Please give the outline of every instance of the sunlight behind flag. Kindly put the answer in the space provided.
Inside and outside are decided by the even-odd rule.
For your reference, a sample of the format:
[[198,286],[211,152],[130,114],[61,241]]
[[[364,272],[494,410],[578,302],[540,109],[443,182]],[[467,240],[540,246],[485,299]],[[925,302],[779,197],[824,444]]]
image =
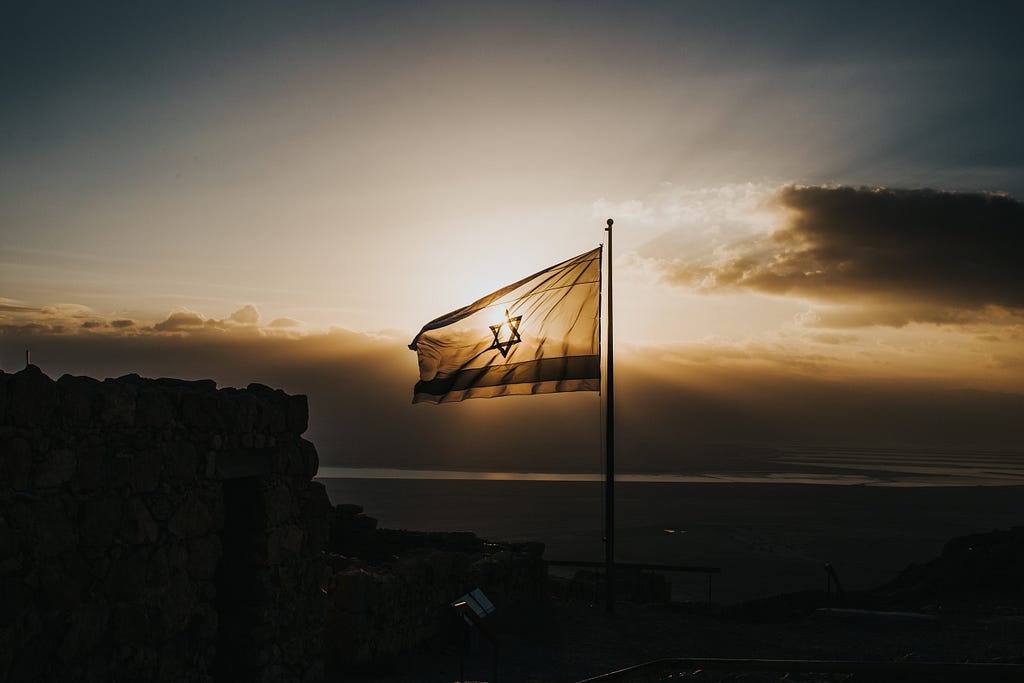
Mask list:
[[599,247],[519,281],[426,324],[408,347],[418,353],[420,380],[415,386],[413,402],[448,402],[477,398],[570,391],[598,391],[600,387],[600,301],[602,248]]

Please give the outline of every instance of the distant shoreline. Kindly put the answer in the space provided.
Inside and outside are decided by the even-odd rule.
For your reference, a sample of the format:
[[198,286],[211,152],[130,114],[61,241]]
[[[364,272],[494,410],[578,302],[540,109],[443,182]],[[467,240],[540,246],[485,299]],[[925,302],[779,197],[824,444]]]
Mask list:
[[[773,473],[709,472],[686,474],[660,473],[617,473],[615,480],[632,483],[765,484],[889,487],[919,488],[924,487],[1024,486],[1024,471],[1015,470],[995,472],[959,467],[945,469],[895,466],[889,470],[880,470],[876,467],[866,468],[863,473],[851,473],[857,466],[845,465],[842,472],[777,472]],[[473,481],[598,482],[603,480],[603,474],[590,472],[534,472],[397,468],[321,466],[316,479],[376,479]]]
[[[938,555],[949,538],[1022,525],[1021,486],[831,486],[796,484],[731,483],[718,479],[714,483],[622,482],[616,489],[617,556],[620,561],[722,567],[723,574],[714,578],[715,601],[732,602],[823,587],[825,562],[834,566],[847,590],[869,589],[891,579],[911,562],[924,562]],[[486,539],[544,542],[547,559],[597,561],[603,559],[603,487],[599,481],[393,479],[348,477],[321,479],[332,503],[357,503],[384,528],[429,531],[471,531]],[[671,574],[674,600],[706,600],[707,580],[703,575]]]

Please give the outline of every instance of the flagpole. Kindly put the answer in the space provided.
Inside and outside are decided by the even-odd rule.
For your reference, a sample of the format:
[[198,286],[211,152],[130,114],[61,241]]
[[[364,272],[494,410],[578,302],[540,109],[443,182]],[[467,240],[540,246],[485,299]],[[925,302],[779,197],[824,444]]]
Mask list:
[[611,614],[614,610],[614,454],[614,424],[613,335],[612,260],[612,233],[613,219],[609,218],[607,222],[607,280],[606,385],[605,399],[606,403],[606,432],[605,439],[606,461],[605,491],[606,611]]

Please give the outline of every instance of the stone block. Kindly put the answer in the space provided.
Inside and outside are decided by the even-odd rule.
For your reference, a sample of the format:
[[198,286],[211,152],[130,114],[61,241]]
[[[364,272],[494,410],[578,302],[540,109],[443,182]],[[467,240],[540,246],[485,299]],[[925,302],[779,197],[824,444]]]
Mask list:
[[164,458],[165,474],[172,484],[187,484],[194,481],[199,475],[200,456],[193,443],[183,440],[171,443],[160,450]]
[[315,445],[311,442],[305,439],[299,439],[299,448],[301,459],[301,470],[294,472],[290,471],[290,473],[298,474],[308,480],[316,476],[319,466],[319,460],[317,451]]
[[299,527],[295,525],[285,525],[274,529],[267,534],[267,555],[269,564],[278,564],[300,554],[305,538],[305,532]]
[[109,546],[122,524],[122,500],[118,496],[111,494],[100,494],[90,499],[79,508],[78,522],[80,541],[83,546],[90,547],[105,547]]
[[325,665],[324,658],[319,655],[320,651],[318,647],[316,652],[318,656],[312,658],[311,662],[307,662],[306,668],[301,679],[302,683],[322,683],[326,680]]
[[14,654],[13,662],[8,672],[8,681],[33,681],[48,680],[47,672],[51,667],[54,645],[50,637],[42,634],[22,635]]
[[193,614],[188,628],[200,639],[209,642],[215,641],[219,623],[218,614],[210,604],[198,604]]
[[73,567],[69,566],[58,558],[50,558],[38,563],[36,571],[37,590],[37,598],[41,606],[48,611],[66,613],[76,608],[81,604],[84,591],[85,577],[72,571]]
[[364,614],[380,592],[380,578],[361,568],[355,568],[335,574],[330,580],[329,587],[330,608],[333,610],[354,615]]
[[[7,384],[11,376],[0,369],[0,424],[6,424],[10,421],[9,414],[9,402]],[[0,668],[0,672],[2,672],[3,668]]]
[[166,391],[162,391],[156,387],[144,387],[138,393],[136,399],[136,411],[135,420],[137,425],[160,429],[170,426],[176,421],[176,409],[172,394]]
[[112,457],[107,448],[94,446],[83,449],[79,454],[77,458],[75,475],[71,483],[72,489],[78,492],[87,492],[110,486],[111,481],[110,472]]
[[255,430],[260,411],[260,405],[257,399],[250,394],[235,391],[225,395],[226,412],[229,416],[228,429],[236,434],[251,435]]
[[183,573],[173,575],[158,601],[162,619],[161,630],[167,633],[179,633],[185,629],[197,606],[195,592],[192,584],[187,575]]
[[6,381],[9,405],[8,412],[14,425],[48,425],[59,404],[59,393],[56,383],[47,376],[36,366],[30,365]]
[[169,378],[164,377],[151,380],[151,384],[157,387],[177,390],[177,392],[182,394],[190,392],[195,393],[211,393],[215,392],[217,387],[215,381],[210,379],[192,380],[186,380],[175,378]]
[[211,518],[212,528],[217,530],[223,529],[225,522],[225,504],[220,487],[202,490],[201,494],[209,510]]
[[267,390],[257,394],[263,408],[258,425],[259,431],[271,434],[284,433],[287,429],[288,396],[280,390]]
[[102,423],[109,425],[133,426],[135,418],[136,398],[138,388],[136,384],[127,384],[107,379],[99,386],[99,418]]
[[77,426],[90,424],[96,409],[100,381],[89,377],[74,376],[65,374],[57,382],[60,393],[60,405],[59,412],[65,424]]
[[307,552],[318,553],[326,548],[330,539],[331,529],[331,518],[333,511],[331,504],[326,492],[326,488],[322,482],[313,481],[307,483],[307,491],[302,504],[302,516],[303,524],[307,531]]
[[128,461],[129,478],[133,489],[138,492],[148,493],[156,490],[160,483],[163,464],[161,453],[154,449],[146,449],[132,454]]
[[29,539],[34,536],[36,552],[43,557],[55,556],[70,551],[77,543],[77,535],[74,527],[67,515],[62,501],[56,498],[41,499],[31,506],[34,517],[27,532]]
[[288,396],[286,429],[290,433],[297,435],[304,434],[308,427],[308,402],[307,395],[299,395]]
[[168,530],[173,534],[181,538],[192,538],[207,534],[212,528],[212,519],[208,507],[196,497],[192,496],[185,500],[168,522]]
[[175,544],[169,548],[164,545],[157,546],[151,557],[147,566],[145,580],[146,585],[151,588],[160,588],[166,585],[172,572],[172,563],[176,564],[173,569],[179,571],[184,567],[187,557],[184,547],[180,544]]
[[235,449],[217,452],[213,460],[215,474],[218,479],[232,479],[254,477],[267,475],[273,471],[273,462],[274,450],[270,449],[256,450],[245,450]]
[[140,544],[155,543],[159,535],[159,528],[142,499],[135,497],[128,500],[120,524],[119,536],[128,543]]
[[0,563],[12,557],[14,557],[17,551],[15,535],[12,532],[4,514],[0,511]]
[[157,492],[147,496],[147,506],[154,519],[158,522],[167,522],[177,512],[181,502],[179,497],[163,492]]
[[294,518],[298,514],[298,509],[291,491],[283,482],[277,481],[267,487],[264,491],[265,507],[268,525],[275,526],[282,524]]
[[151,555],[141,546],[124,546],[117,555],[112,556],[111,563],[104,585],[104,594],[108,597],[118,601],[133,602],[140,600],[144,595],[147,583],[146,579]]
[[18,437],[6,441],[3,445],[4,458],[0,463],[0,469],[4,470],[5,474],[4,478],[15,491],[26,491],[30,487],[32,474],[34,467],[34,460],[30,445],[26,439]]
[[306,493],[303,504],[305,516],[312,516],[328,518],[332,513],[333,508],[326,490],[324,483],[320,481],[311,481],[306,484]]
[[44,488],[57,487],[68,481],[76,471],[77,457],[75,453],[66,449],[51,449],[43,458],[35,470],[35,484],[37,488]]
[[211,392],[209,393],[187,392],[182,395],[180,407],[182,423],[189,428],[197,430],[223,432],[226,422],[225,417],[220,410],[220,403],[218,399],[218,393]]
[[221,560],[222,548],[218,536],[211,535],[192,539],[188,544],[188,560],[187,567],[189,575],[196,579],[209,579],[213,578]]
[[0,583],[0,627],[5,628],[10,627],[17,623],[27,609],[33,605],[33,590],[22,581],[12,577],[5,577]]
[[152,630],[145,606],[141,604],[120,602],[114,604],[111,610],[109,625],[109,634],[112,641],[117,644],[145,644],[152,636]]

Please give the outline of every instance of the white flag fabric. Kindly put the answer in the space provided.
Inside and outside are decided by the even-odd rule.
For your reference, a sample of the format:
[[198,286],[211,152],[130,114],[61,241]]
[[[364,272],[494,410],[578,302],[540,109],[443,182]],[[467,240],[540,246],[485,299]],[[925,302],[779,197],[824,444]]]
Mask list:
[[600,387],[600,289],[602,247],[590,251],[539,272],[426,324],[408,347],[418,353],[420,380],[415,386],[413,402],[450,402],[473,398],[571,391],[598,391]]

